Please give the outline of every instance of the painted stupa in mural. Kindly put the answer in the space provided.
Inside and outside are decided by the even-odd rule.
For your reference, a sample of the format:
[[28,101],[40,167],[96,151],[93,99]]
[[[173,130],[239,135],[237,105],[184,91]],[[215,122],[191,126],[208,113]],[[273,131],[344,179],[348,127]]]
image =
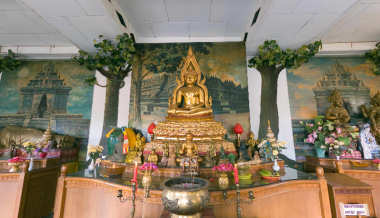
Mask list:
[[19,92],[19,106],[17,114],[0,115],[0,127],[11,125],[19,126],[42,129],[47,129],[50,120],[52,129],[56,132],[62,134],[67,134],[78,137],[87,138],[88,134],[90,119],[83,119],[83,114],[69,114],[67,111],[68,100],[72,87],[67,86],[59,73],[55,71],[54,63],[50,63],[45,66],[43,70],[37,74],[35,78],[31,79],[26,86],[21,88]]
[[337,61],[328,71],[324,72],[321,79],[317,81],[316,85],[313,89],[314,94],[316,101],[317,111],[319,115],[324,115],[326,111],[329,106],[328,97],[331,93],[335,89],[340,92],[343,98],[345,103],[345,107],[349,110],[350,114],[356,114],[360,113],[359,105],[360,106],[367,103],[370,101],[370,91],[368,87],[351,72],[345,67]]

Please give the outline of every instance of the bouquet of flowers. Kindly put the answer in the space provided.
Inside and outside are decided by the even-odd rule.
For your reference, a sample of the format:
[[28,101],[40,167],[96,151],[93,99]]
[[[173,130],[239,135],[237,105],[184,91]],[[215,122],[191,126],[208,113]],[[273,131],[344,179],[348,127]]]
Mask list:
[[217,165],[212,168],[215,171],[222,172],[224,173],[233,171],[234,167],[233,164],[229,163],[222,163],[218,165]]
[[102,153],[104,148],[103,147],[99,145],[93,146],[94,145],[89,145],[88,149],[88,153],[91,159],[97,159],[99,158],[101,153]]
[[147,162],[145,163],[139,167],[139,170],[144,171],[150,170],[149,171],[153,170],[157,170],[158,168],[156,164],[152,163],[147,163]]
[[32,152],[37,148],[35,144],[31,142],[26,142],[22,144],[24,145],[23,146],[25,150],[28,155],[32,155]]
[[301,124],[304,125],[305,131],[307,132],[307,136],[305,142],[312,144],[316,147],[324,150],[328,150],[338,156],[343,152],[347,152],[351,153],[356,150],[357,140],[359,136],[359,129],[355,126],[346,126],[344,127],[336,125],[334,122],[324,119],[324,116],[317,116],[312,123],[308,123],[304,124],[301,120]]

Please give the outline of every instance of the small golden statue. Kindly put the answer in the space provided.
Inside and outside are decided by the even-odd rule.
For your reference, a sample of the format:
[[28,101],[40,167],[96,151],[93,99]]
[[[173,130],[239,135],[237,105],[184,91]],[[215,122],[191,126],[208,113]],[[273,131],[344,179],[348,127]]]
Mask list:
[[135,147],[136,151],[143,151],[144,149],[144,148],[146,141],[145,137],[140,134],[142,133],[137,133],[136,138],[136,142]]
[[371,104],[370,108],[368,109],[364,106],[365,105],[361,106],[362,114],[363,112],[364,117],[369,118],[371,128],[371,132],[374,137],[375,137],[377,144],[380,144],[380,92],[378,91],[371,99],[370,105]]
[[137,162],[138,164],[142,163],[142,156],[145,144],[145,137],[142,136],[141,133],[137,133],[135,142],[133,145],[132,142],[129,146],[128,153],[127,153],[125,162],[128,163],[132,163]]
[[193,135],[188,133],[187,135],[186,133],[186,142],[184,143],[183,144],[179,152],[182,156],[190,158],[198,155],[198,151],[197,146],[193,141]]
[[147,160],[150,164],[151,163],[157,164],[158,160],[158,155],[156,153],[155,149],[152,149],[152,150],[148,156]]
[[348,112],[343,106],[343,99],[338,91],[335,89],[329,97],[328,99],[331,104],[329,108],[327,109],[326,114],[326,119],[333,121],[338,125],[343,125],[348,123],[350,119],[350,116]]
[[177,158],[177,161],[180,162],[180,165],[183,169],[184,174],[193,176],[198,174],[199,164],[200,163],[202,159],[198,156],[198,150],[197,146],[193,141],[193,136],[191,133],[187,133],[189,134],[186,134],[186,140],[183,144],[179,152],[181,156],[180,158]]
[[253,132],[250,132],[248,140],[247,139],[248,151],[249,157],[251,158],[253,153],[255,153],[254,151],[258,149],[256,147],[259,143],[259,141],[255,139],[255,136]]
[[192,63],[196,63],[195,57],[193,54],[191,47],[190,46],[188,53],[188,58],[184,62],[184,66],[181,71],[181,76],[179,81],[177,78],[177,86],[173,92],[172,98],[169,98],[169,102],[168,117],[186,117],[203,116],[212,115],[212,99],[208,95],[208,91],[205,85],[205,78],[201,81],[201,73],[198,65]]

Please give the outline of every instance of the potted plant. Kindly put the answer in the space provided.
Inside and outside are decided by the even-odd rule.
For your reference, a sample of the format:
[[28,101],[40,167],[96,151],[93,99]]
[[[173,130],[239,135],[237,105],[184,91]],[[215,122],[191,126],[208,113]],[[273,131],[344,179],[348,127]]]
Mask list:
[[221,189],[227,189],[229,185],[229,181],[227,173],[233,171],[234,167],[233,164],[229,163],[222,163],[213,167],[213,170],[218,172],[219,174],[218,180],[218,184]]
[[89,145],[88,150],[88,154],[91,160],[91,162],[88,168],[89,171],[93,171],[95,168],[95,162],[100,156],[100,155],[103,151],[103,147],[99,145],[93,146],[94,145]]
[[304,128],[307,134],[307,136],[305,140],[303,140],[307,143],[313,144],[318,158],[324,158],[326,153],[327,148],[328,150],[327,141],[327,137],[329,134],[329,132],[333,130],[333,126],[331,121],[325,120],[324,121],[324,116],[318,116],[313,120],[315,121],[308,123],[304,123],[302,120],[299,124],[304,125]]

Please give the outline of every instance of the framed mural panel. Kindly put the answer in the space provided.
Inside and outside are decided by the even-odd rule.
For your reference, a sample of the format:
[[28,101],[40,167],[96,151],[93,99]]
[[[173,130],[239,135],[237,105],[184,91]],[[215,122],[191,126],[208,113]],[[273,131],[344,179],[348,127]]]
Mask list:
[[[53,131],[59,134],[69,135],[81,139],[82,153],[86,151],[87,142],[89,134],[89,129],[91,113],[93,92],[93,87],[86,84],[84,80],[96,73],[88,70],[69,60],[40,60],[38,61],[24,61],[21,67],[16,72],[3,73],[0,82],[0,116],[0,128],[10,125],[33,128],[44,130],[47,129],[49,121]],[[85,153],[80,155],[85,156]]]
[[380,90],[380,77],[375,75],[371,70],[371,66],[366,61],[364,57],[314,57],[307,63],[296,69],[289,69],[287,75],[290,102],[292,123],[294,136],[297,160],[304,160],[305,155],[315,155],[312,145],[304,143],[304,134],[303,129],[299,122],[312,120],[318,115],[325,115],[326,110],[329,106],[328,97],[335,88],[340,92],[344,100],[344,105],[350,114],[351,118],[351,123],[355,124],[362,123],[363,119],[359,106],[370,103],[370,97]]
[[209,93],[213,100],[212,106],[214,114],[216,120],[223,122],[224,127],[231,133],[233,126],[237,123],[241,123],[245,130],[250,129],[249,118],[248,85],[245,46],[242,42],[224,43],[176,43],[154,44],[138,44],[137,46],[141,52],[136,58],[133,67],[130,104],[129,122],[129,126],[140,130],[144,133],[151,122],[155,122],[163,120],[167,116],[168,102],[169,97],[176,86],[176,78],[180,72],[182,61],[186,56],[189,47],[191,45],[202,72],[202,76],[206,78],[206,83]]

